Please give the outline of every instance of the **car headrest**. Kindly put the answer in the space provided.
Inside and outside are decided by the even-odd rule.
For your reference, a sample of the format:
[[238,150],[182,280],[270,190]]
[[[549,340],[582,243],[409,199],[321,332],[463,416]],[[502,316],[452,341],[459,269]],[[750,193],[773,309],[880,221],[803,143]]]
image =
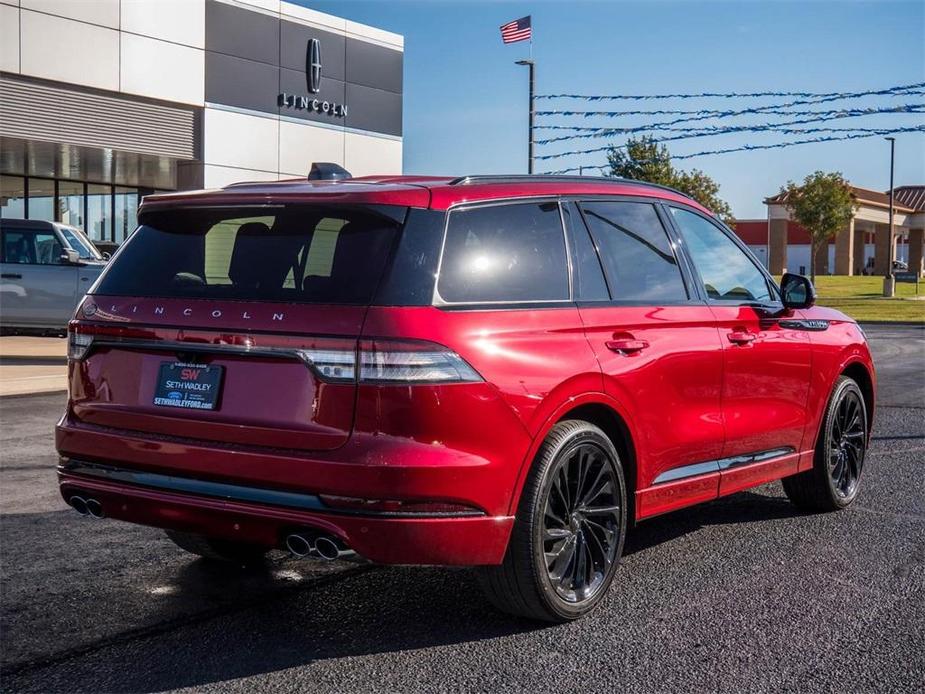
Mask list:
[[263,222],[249,222],[241,225],[237,231],[228,273],[229,277],[234,285],[254,287],[258,285],[261,277],[262,267],[259,259],[262,255],[262,244],[267,242],[269,227]]

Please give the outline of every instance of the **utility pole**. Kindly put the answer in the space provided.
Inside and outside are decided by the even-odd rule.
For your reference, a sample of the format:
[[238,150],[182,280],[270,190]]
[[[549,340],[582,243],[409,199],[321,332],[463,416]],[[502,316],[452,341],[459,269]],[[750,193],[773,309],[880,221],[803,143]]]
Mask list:
[[[529,69],[529,108],[528,131],[528,174],[533,174],[534,170],[534,122],[535,110],[534,106],[535,88],[535,64],[532,58],[516,61],[516,65],[526,65]],[[532,51],[532,38],[531,40],[531,53]]]
[[895,154],[895,137],[886,137],[885,139],[890,142],[890,167],[889,208],[889,240],[887,258],[887,267],[883,283],[883,294],[886,298],[895,296],[895,279],[893,275],[894,249],[894,176]]

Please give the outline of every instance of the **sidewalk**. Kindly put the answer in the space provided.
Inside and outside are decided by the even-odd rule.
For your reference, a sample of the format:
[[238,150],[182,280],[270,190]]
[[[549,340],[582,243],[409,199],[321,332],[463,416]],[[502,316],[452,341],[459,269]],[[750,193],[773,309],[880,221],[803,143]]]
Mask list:
[[63,391],[67,389],[66,375],[67,371],[67,338],[44,337],[4,336],[0,338],[0,396],[17,395]]

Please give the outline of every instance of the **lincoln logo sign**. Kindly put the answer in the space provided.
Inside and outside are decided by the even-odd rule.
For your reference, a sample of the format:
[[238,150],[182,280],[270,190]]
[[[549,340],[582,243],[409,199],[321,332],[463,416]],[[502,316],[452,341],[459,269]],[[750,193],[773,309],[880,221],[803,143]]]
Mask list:
[[[283,92],[278,95],[278,106],[282,108],[309,111],[324,115],[343,118],[347,113],[346,105],[327,100],[306,95],[301,95]],[[322,66],[320,41],[314,37],[307,40],[305,69],[306,75],[306,87],[310,95],[318,94],[321,89]]]
[[306,74],[308,91],[313,94],[317,94],[320,90],[321,84],[321,69],[322,71],[321,59],[320,40],[313,38],[308,40],[306,55]]

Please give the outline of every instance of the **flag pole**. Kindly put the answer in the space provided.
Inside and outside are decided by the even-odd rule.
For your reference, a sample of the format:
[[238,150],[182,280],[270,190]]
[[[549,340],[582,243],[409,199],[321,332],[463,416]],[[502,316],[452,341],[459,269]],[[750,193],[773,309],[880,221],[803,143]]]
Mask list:
[[534,141],[535,91],[535,63],[533,59],[533,40],[531,31],[529,59],[516,61],[516,64],[528,66],[529,70],[528,123],[528,174],[534,174]]

